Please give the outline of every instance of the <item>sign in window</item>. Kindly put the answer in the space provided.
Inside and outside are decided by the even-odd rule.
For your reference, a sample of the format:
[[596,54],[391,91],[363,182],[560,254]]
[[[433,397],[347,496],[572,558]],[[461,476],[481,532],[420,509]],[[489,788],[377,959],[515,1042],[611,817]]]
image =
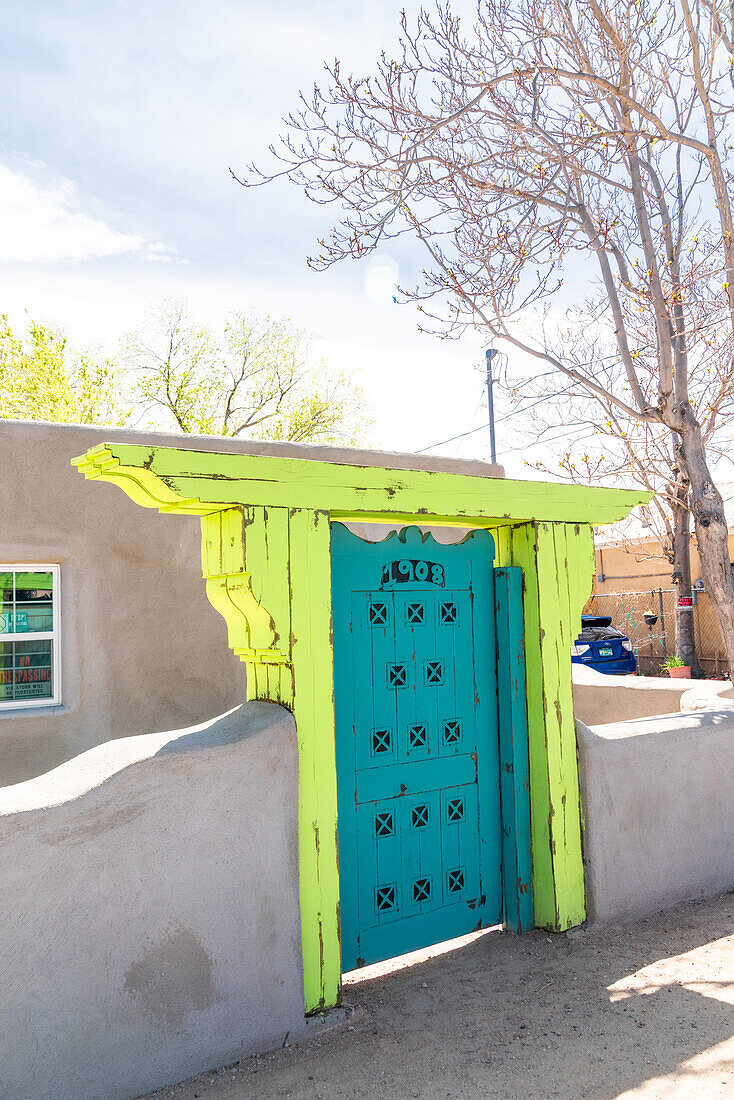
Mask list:
[[59,702],[59,566],[0,566],[0,708],[55,704]]

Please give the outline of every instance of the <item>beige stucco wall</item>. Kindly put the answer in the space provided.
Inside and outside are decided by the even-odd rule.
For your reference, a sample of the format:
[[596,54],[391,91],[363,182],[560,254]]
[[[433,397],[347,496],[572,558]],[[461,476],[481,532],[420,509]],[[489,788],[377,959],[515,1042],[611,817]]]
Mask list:
[[734,708],[730,704],[722,709],[664,715],[589,727],[577,721],[577,735],[582,808],[584,861],[589,920],[601,923],[631,920],[684,901],[714,894],[734,887]]
[[139,443],[135,433],[28,423],[0,422],[0,562],[60,562],[62,573],[62,706],[0,712],[0,785],[14,783],[45,772],[91,746],[112,738],[189,725],[220,713],[244,699],[245,669],[228,649],[226,625],[207,600],[201,575],[199,522],[196,518],[165,515],[137,506],[114,485],[86,482],[69,460],[114,433]]
[[672,680],[667,677],[640,677],[632,675],[606,675],[584,665],[572,664],[573,699],[575,716],[589,727],[613,720],[619,722],[660,714],[667,714],[679,711],[681,695],[691,688],[691,680]]
[[298,881],[297,790],[297,743],[292,715],[271,703],[248,703],[198,728],[126,738],[100,745],[43,776],[0,791],[0,973],[3,977],[0,1022],[0,1097],[7,1100],[127,1100],[190,1075],[278,1046],[311,1030],[304,1017]]

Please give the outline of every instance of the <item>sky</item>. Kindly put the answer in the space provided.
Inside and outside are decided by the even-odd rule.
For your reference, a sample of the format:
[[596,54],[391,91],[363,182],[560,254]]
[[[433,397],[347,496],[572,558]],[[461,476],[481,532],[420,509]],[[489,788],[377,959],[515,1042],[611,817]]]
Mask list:
[[[307,5],[290,0],[174,0],[156,5],[137,0],[24,0],[23,4],[5,5],[0,43],[0,89],[5,108],[0,119],[0,308],[18,328],[30,317],[63,326],[75,345],[114,357],[122,334],[142,327],[146,310],[168,299],[186,299],[196,318],[217,328],[230,311],[251,309],[290,319],[313,335],[316,350],[337,367],[354,371],[365,392],[374,424],[366,438],[371,446],[404,451],[427,450],[465,457],[490,457],[481,335],[450,341],[419,333],[417,309],[393,301],[396,280],[409,284],[424,258],[404,238],[364,261],[344,261],[323,274],[309,270],[306,259],[339,210],[313,203],[287,181],[245,190],[231,177],[252,161],[269,164],[268,146],[283,130],[282,117],[297,105],[299,91],[323,79],[324,61],[338,57],[347,72],[369,73],[383,48],[390,54],[398,40],[401,0],[311,0]],[[495,391],[498,459],[511,477],[539,476],[526,465],[538,458],[551,469],[570,444],[562,426],[531,448],[534,425],[513,411],[503,391]],[[475,0],[451,0],[454,11],[471,21]],[[539,369],[514,357],[513,364],[520,373]],[[404,3],[408,16],[418,13],[417,2]]]
[[[369,73],[383,48],[390,54],[398,40],[401,0],[310,0],[309,5],[289,0],[171,0],[167,4],[129,0],[28,0],[4,7],[0,47],[0,90],[5,109],[0,117],[0,308],[18,328],[30,317],[63,326],[76,346],[114,356],[123,333],[142,328],[146,310],[168,299],[186,299],[195,317],[217,328],[230,311],[251,309],[290,319],[313,335],[316,352],[337,367],[353,371],[365,391],[373,424],[366,441],[377,448],[489,458],[483,343],[478,333],[454,342],[419,333],[417,309],[393,301],[395,281],[409,282],[424,258],[403,239],[363,261],[344,261],[323,274],[309,270],[306,260],[339,211],[313,203],[287,181],[247,190],[232,179],[230,168],[240,174],[248,162],[269,163],[268,145],[283,131],[282,118],[297,105],[299,91],[322,79],[324,62],[337,56],[347,72]],[[537,458],[551,470],[570,445],[562,424],[533,447],[535,425],[511,409],[506,393],[495,391],[498,459],[511,477],[539,476],[527,466]],[[451,0],[454,11],[471,21],[475,0]],[[516,373],[532,374],[539,368],[512,355]],[[409,18],[418,3],[403,0]]]
[[[349,69],[369,71],[382,48],[390,49],[397,39],[400,4],[390,0],[255,3],[245,0],[176,1],[166,4],[88,0],[30,0],[6,7],[0,57],[0,82],[5,108],[0,123],[0,310],[19,326],[28,315],[63,325],[74,342],[113,353],[121,333],[140,327],[147,307],[168,298],[185,298],[201,320],[216,326],[230,310],[254,308],[304,325],[333,364],[354,370],[367,395],[375,423],[369,440],[373,446],[401,450],[421,449],[476,427],[481,430],[441,448],[441,453],[486,458],[489,452],[480,337],[447,342],[418,332],[415,308],[392,302],[393,285],[419,257],[385,251],[365,262],[349,261],[326,273],[311,272],[305,260],[334,215],[284,181],[263,189],[243,189],[229,175],[252,159],[267,164],[267,149],[300,91],[322,77],[324,60],[338,55]],[[499,459],[520,475],[524,472],[522,441],[498,428]]]

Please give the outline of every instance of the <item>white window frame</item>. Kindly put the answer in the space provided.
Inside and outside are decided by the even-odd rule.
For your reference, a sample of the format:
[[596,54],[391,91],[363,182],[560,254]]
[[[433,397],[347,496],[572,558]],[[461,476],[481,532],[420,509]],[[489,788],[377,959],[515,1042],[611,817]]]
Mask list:
[[47,631],[0,634],[0,642],[27,642],[31,640],[52,640],[52,677],[53,693],[52,697],[38,697],[18,700],[14,699],[0,700],[0,714],[22,709],[55,707],[61,705],[61,569],[60,564],[0,562],[0,572],[50,572],[52,576],[52,613],[53,631]]

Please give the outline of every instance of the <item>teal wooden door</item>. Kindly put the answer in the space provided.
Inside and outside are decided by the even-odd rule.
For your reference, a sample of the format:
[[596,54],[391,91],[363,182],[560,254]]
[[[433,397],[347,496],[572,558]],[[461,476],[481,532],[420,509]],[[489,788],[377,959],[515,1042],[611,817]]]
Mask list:
[[494,544],[488,531],[476,532],[458,545],[444,546],[411,527],[376,544],[360,540],[339,523],[332,526],[332,573],[342,955],[344,971],[498,923],[502,918],[500,782],[495,639]]

